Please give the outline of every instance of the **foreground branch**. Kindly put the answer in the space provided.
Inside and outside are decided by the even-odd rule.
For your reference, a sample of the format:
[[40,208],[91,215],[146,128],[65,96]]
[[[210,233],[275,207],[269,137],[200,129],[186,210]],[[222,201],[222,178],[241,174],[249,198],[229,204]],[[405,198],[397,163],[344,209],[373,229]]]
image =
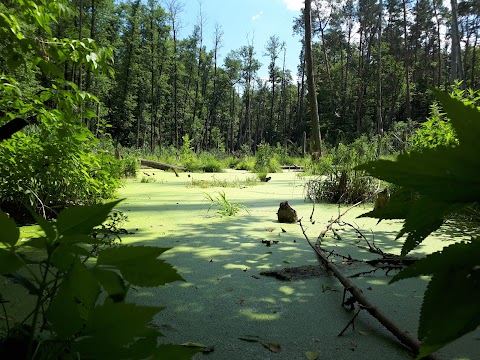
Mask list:
[[[344,287],[353,297],[360,306],[367,311],[376,319],[404,345],[408,347],[416,356],[420,350],[421,344],[419,340],[411,336],[408,332],[401,329],[364,296],[361,290],[357,287],[344,275],[340,271],[336,265],[328,260],[324,250],[319,245],[315,245],[311,243],[300,220],[299,223],[305,238],[317,255],[320,261],[325,265],[328,270],[332,271],[335,277],[341,282]],[[427,359],[435,359],[437,358],[431,355]],[[351,208],[348,208],[340,217],[346,212]],[[355,204],[352,208],[356,206]]]
[[141,165],[157,169],[164,170],[170,170],[174,171],[175,175],[179,177],[177,170],[185,170],[185,168],[180,166],[176,166],[159,162],[144,159],[140,159],[140,163]]

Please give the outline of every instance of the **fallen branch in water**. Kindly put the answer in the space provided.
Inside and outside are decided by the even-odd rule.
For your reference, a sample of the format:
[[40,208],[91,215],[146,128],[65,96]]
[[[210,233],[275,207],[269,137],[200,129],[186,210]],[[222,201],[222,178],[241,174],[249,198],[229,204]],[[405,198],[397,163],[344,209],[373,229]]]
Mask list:
[[[360,308],[365,310],[376,319],[391,333],[403,344],[410,349],[416,356],[420,350],[421,344],[419,340],[413,337],[406,331],[401,329],[372,303],[364,296],[362,291],[351,282],[339,269],[335,264],[328,260],[325,250],[321,248],[320,243],[314,244],[310,241],[302,224],[301,220],[299,220],[300,227],[305,238],[310,246],[315,252],[322,263],[328,270],[332,271],[334,275],[341,283],[344,287],[345,291],[347,291],[352,295],[353,301],[350,300],[344,301],[342,305],[348,304],[352,306],[356,302],[359,304]],[[355,204],[340,215],[335,221],[338,221],[345,213],[359,204]],[[434,355],[429,355],[431,356],[424,358],[432,360],[437,359]],[[319,241],[328,230],[330,224],[323,233],[322,237],[319,236]]]
[[140,159],[140,163],[141,165],[157,169],[164,170],[170,170],[174,171],[175,175],[179,177],[177,170],[185,170],[185,168],[180,166],[176,166],[159,162],[144,159]]

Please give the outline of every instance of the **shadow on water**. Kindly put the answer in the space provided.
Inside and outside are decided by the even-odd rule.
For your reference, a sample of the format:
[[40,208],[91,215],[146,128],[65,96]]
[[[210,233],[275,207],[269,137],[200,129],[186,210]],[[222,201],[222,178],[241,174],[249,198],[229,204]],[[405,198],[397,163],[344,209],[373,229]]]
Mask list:
[[[355,330],[349,329],[342,338],[337,336],[353,316],[353,312],[342,307],[343,288],[334,277],[329,275],[297,281],[283,281],[261,275],[261,271],[319,264],[316,255],[307,243],[298,224],[279,224],[275,218],[279,202],[288,200],[302,217],[308,235],[313,243],[330,218],[338,216],[338,208],[334,205],[316,205],[314,226],[307,221],[313,206],[304,202],[301,189],[293,188],[293,182],[286,179],[276,183],[241,189],[193,189],[177,183],[173,186],[162,184],[132,184],[133,192],[120,206],[131,218],[131,225],[137,234],[124,236],[125,243],[173,248],[161,256],[176,268],[186,281],[173,283],[160,288],[139,288],[131,294],[137,303],[166,306],[165,310],[154,320],[167,336],[161,341],[178,343],[193,341],[215,346],[215,351],[207,356],[212,359],[304,359],[306,351],[318,351],[322,359],[409,359],[408,352],[366,312],[357,318]],[[356,278],[352,281],[363,290],[367,297],[402,328],[415,335],[422,298],[427,284],[426,279],[414,279],[387,285],[394,273],[377,272]],[[353,209],[344,220],[358,225],[368,239],[372,241],[371,228],[376,246],[386,252],[399,253],[402,242],[394,240],[401,226],[399,222],[387,222],[376,225],[376,220],[356,218],[368,209]],[[339,254],[361,260],[379,258],[366,249],[366,244],[349,226],[337,226],[341,240],[336,240],[330,236],[325,237],[322,246]],[[213,208],[207,213],[209,203],[205,201],[205,192],[213,194],[223,190],[230,201],[241,202],[251,213],[241,212],[235,217],[217,217]],[[466,359],[480,358],[477,347],[460,344],[444,350],[445,358],[456,358],[452,355],[464,355]],[[238,337],[252,335],[281,344],[283,350],[275,355],[257,344],[241,342]],[[342,271],[349,275],[372,269],[369,265],[356,264],[352,266],[342,265]]]

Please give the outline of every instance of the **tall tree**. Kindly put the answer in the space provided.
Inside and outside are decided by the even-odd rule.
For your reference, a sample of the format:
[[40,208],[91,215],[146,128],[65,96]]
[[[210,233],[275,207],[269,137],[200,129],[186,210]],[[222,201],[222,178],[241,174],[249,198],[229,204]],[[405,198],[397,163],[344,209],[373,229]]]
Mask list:
[[458,7],[457,0],[451,0],[451,14],[452,18],[451,23],[451,36],[452,40],[451,59],[451,82],[458,80],[463,81],[464,75],[462,60],[460,38],[458,18]]
[[312,157],[317,158],[322,156],[322,140],[321,136],[316,93],[313,66],[312,41],[311,37],[312,35],[311,6],[311,0],[305,0],[304,16],[305,18],[305,49],[306,69],[309,101],[310,105],[310,113],[312,132],[313,147],[312,150]]
[[271,83],[271,92],[270,111],[267,132],[266,136],[269,143],[274,143],[274,115],[275,97],[275,93],[277,78],[279,71],[279,67],[275,64],[279,57],[282,47],[282,43],[277,35],[272,35],[268,40],[266,46],[264,54],[266,56],[268,56],[270,61],[268,66],[270,85]]

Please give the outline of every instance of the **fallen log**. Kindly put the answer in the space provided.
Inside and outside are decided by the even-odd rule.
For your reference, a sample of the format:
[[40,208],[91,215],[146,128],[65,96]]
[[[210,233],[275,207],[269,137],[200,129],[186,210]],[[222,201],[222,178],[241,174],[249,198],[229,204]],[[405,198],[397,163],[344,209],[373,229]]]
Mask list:
[[[310,241],[300,220],[299,221],[300,227],[305,238],[310,246],[315,252],[320,261],[324,264],[327,269],[331,271],[344,287],[345,291],[349,291],[355,301],[359,304],[361,308],[365,310],[376,319],[405,346],[409,348],[415,355],[419,354],[421,343],[419,340],[413,337],[406,331],[401,329],[379,309],[365,297],[362,291],[356,286],[344,275],[341,272],[337,266],[329,260],[325,252],[321,247],[321,242],[319,241],[315,245]],[[424,359],[438,359],[433,355],[428,356]],[[352,301],[348,303],[352,306]]]
[[180,166],[176,166],[168,164],[155,161],[143,159],[140,159],[140,163],[141,165],[157,169],[164,170],[170,170],[174,171],[175,175],[179,177],[177,170],[182,170],[182,171],[186,170],[185,168]]

